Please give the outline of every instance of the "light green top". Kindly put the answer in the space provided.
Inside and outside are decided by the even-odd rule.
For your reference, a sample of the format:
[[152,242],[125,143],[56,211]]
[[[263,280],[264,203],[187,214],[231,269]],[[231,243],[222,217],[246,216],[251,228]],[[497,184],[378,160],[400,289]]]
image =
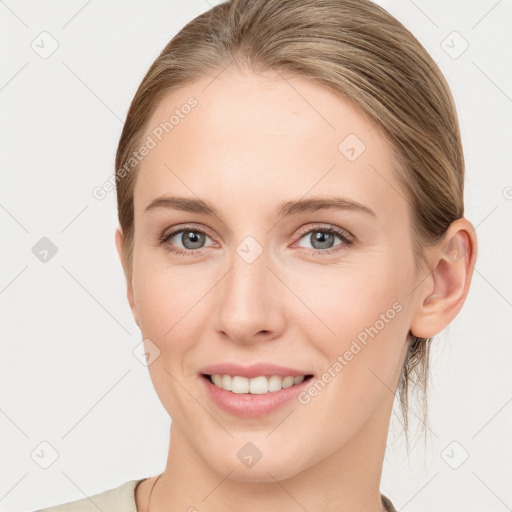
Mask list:
[[[103,512],[138,512],[135,500],[135,489],[138,483],[145,479],[142,479],[129,481],[116,488],[107,490],[101,493],[85,498],[71,502],[39,510],[34,512],[98,512],[99,509]],[[385,496],[381,494],[381,500],[387,512],[397,512],[391,501]]]

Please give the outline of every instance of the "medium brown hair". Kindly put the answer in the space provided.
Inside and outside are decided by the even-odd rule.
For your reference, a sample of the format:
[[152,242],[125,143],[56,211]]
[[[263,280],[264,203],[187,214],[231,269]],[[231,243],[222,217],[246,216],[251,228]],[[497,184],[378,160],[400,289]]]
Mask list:
[[[272,70],[314,80],[348,99],[382,129],[394,152],[397,177],[407,193],[405,199],[410,205],[413,246],[417,271],[426,269],[425,248],[442,241],[450,224],[463,215],[464,160],[455,105],[448,85],[438,66],[416,38],[395,18],[382,8],[368,0],[233,0],[217,5],[189,22],[165,47],[145,75],[132,101],[120,139],[116,157],[116,173],[118,217],[125,238],[123,265],[127,278],[131,279],[134,232],[134,189],[138,167],[127,170],[126,164],[140,144],[150,118],[164,96],[208,76],[214,77],[230,65],[255,71]],[[427,420],[427,384],[431,338],[411,337],[398,388],[404,428],[408,433],[408,391],[411,386],[422,392],[424,426]]]

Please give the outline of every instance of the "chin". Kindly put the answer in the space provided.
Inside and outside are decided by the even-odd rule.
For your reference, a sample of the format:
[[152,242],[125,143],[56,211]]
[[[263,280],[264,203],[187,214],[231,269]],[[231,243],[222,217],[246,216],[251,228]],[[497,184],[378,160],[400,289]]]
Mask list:
[[215,472],[232,480],[240,482],[251,483],[272,483],[290,478],[307,468],[308,464],[303,464],[299,462],[290,453],[290,457],[280,451],[273,450],[266,457],[264,452],[259,459],[251,463],[250,460],[246,465],[243,461],[243,453],[239,456],[238,448],[233,457],[227,457],[228,450],[219,454],[212,459],[210,453],[206,461]]
[[299,472],[297,467],[285,467],[282,462],[274,464],[266,464],[261,460],[252,468],[234,468],[227,465],[225,466],[226,472],[221,472],[221,474],[225,475],[229,474],[228,479],[244,483],[273,483],[293,477]]

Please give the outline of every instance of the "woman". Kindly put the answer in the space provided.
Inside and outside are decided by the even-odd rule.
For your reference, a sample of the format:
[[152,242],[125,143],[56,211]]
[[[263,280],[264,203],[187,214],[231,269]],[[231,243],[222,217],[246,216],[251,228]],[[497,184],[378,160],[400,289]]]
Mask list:
[[51,511],[84,510],[157,512],[161,510],[264,510],[393,511],[395,506],[378,490],[395,391],[399,393],[407,429],[408,386],[411,379],[425,391],[430,340],[454,319],[466,299],[477,254],[475,229],[463,215],[464,163],[456,111],[447,83],[431,57],[408,30],[376,4],[359,0],[235,0],[216,6],[187,24],[168,44],[146,74],[132,102],[117,151],[116,176],[119,223],[115,241],[126,274],[128,301],[143,337],[150,376],[160,400],[172,418],[167,466],[160,475],[131,481],[93,497],[44,510]]

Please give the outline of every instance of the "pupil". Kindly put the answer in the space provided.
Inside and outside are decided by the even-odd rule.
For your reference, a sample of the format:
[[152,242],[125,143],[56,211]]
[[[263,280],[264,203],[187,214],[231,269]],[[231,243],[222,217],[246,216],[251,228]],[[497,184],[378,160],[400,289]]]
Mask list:
[[201,247],[201,243],[205,241],[204,240],[205,235],[202,233],[190,231],[183,233],[182,242],[185,247],[189,249],[196,249]]
[[334,239],[334,235],[331,233],[329,233],[318,231],[311,235],[311,240],[312,244],[315,249],[323,249],[330,248]]

